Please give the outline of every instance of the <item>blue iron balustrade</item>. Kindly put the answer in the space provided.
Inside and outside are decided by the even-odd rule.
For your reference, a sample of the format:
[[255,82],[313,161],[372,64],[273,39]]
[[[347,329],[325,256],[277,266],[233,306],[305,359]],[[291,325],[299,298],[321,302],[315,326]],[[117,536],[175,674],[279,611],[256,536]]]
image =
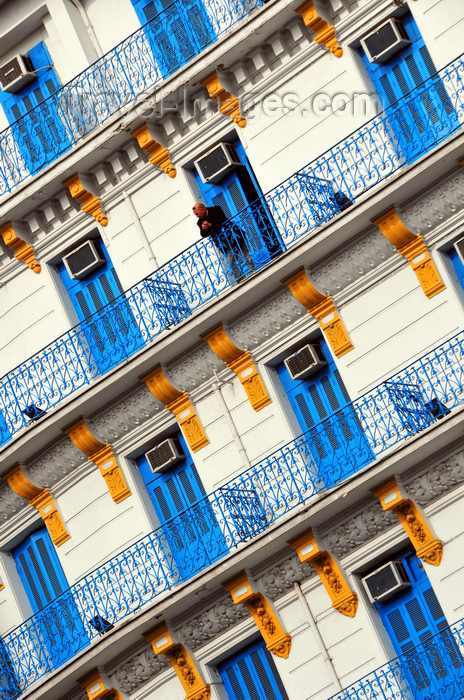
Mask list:
[[43,676],[61,665],[100,635],[108,632],[116,623],[180,583],[187,580],[223,557],[234,548],[252,539],[299,505],[343,481],[374,461],[378,455],[407,436],[421,431],[445,415],[464,398],[463,332],[422,357],[388,380],[281,448],[275,451],[190,507],[179,513],[153,532],[127,548],[78,582],[42,610],[4,637],[0,649],[1,670],[0,681],[7,689],[4,697],[13,698]]
[[186,10],[183,3],[175,1],[150,21],[17,121],[0,133],[0,195],[5,194],[28,177],[44,168],[123,107],[136,100],[151,88],[176,71],[252,11],[262,5],[263,0],[202,0],[203,13],[198,12],[195,21],[184,16]]
[[464,694],[464,619],[441,630],[438,634],[429,637],[406,653],[390,661],[329,698],[328,700],[399,700],[460,700]]

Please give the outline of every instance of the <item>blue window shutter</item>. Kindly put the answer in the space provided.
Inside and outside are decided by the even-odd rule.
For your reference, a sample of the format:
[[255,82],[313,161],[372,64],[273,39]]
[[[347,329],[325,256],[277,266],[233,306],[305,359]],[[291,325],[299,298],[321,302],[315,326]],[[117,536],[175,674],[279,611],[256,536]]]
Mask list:
[[266,649],[264,642],[261,640],[250,645],[219,664],[218,669],[224,684],[229,700],[288,700],[287,694],[270,652]]

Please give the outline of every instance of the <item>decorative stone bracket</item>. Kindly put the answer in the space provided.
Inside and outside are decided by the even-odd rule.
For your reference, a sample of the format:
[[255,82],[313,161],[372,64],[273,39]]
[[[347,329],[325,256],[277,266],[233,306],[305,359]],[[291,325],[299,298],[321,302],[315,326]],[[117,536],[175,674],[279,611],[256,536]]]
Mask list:
[[20,227],[20,224],[14,224],[10,221],[0,227],[0,234],[5,244],[14,251],[14,257],[18,260],[26,263],[33,272],[37,274],[41,273],[41,266],[36,260],[32,246],[23,239],[14,229]]
[[237,347],[227,335],[222,323],[220,325],[203,336],[203,338],[217,357],[227,364],[230,369],[236,373],[245,390],[251,405],[256,412],[271,402],[269,395],[248,351],[244,351]]
[[377,226],[390,243],[396,247],[399,253],[407,259],[416,275],[423,290],[429,299],[446,288],[427,249],[426,245],[421,235],[415,235],[402,223],[394,207],[372,221]]
[[177,171],[172,164],[167,149],[154,139],[150,131],[148,124],[144,123],[143,125],[132,132],[132,136],[136,138],[140,147],[150,155],[150,162],[155,165],[159,166],[169,177],[174,178],[176,177]]
[[416,504],[410,499],[403,497],[395,477],[392,477],[382,486],[372,491],[373,495],[379,499],[384,510],[393,512],[397,516],[416,551],[417,556],[432,565],[437,566],[441,563],[443,552],[443,543],[435,538]]
[[15,493],[28,501],[30,505],[36,508],[39,512],[47,528],[53,543],[57,547],[67,541],[70,537],[66,529],[60,514],[55,505],[52,496],[46,488],[40,488],[31,483],[24,474],[20,465],[16,465],[3,477]]
[[234,604],[243,604],[247,607],[264,639],[265,640],[267,649],[277,656],[284,658],[288,658],[291,647],[291,636],[284,631],[277,618],[270,604],[262,593],[254,591],[254,587],[247,576],[245,571],[232,580],[223,585],[231,593]]
[[88,696],[88,700],[123,700],[121,694],[113,688],[106,687],[109,685],[108,681],[104,681],[98,669],[95,668],[78,681],[81,686],[86,690]]
[[307,308],[309,314],[316,318],[325,334],[330,345],[335,355],[340,357],[354,348],[348,334],[337,312],[333,301],[330,296],[325,296],[318,291],[312,284],[308,278],[306,270],[304,268],[282,282],[287,286],[293,295],[301,304]]
[[156,655],[164,654],[169,660],[186,693],[186,700],[209,700],[211,695],[210,686],[204,682],[191,657],[187,650],[182,644],[174,642],[170,634],[166,623],[162,623],[152,630],[144,634],[145,639],[152,645],[153,650]]
[[343,50],[339,45],[336,38],[334,27],[319,16],[314,6],[314,0],[308,0],[303,4],[294,10],[301,15],[306,26],[307,26],[316,33],[314,40],[316,43],[325,45],[337,58],[343,56]]
[[165,404],[167,410],[171,411],[175,416],[178,421],[187,442],[194,453],[209,443],[208,439],[195,412],[195,410],[187,393],[183,393],[176,389],[168,380],[165,376],[162,367],[160,366],[141,379],[158,400]]
[[332,607],[342,614],[351,617],[355,616],[357,609],[357,594],[350,589],[333,557],[329,552],[320,550],[312,531],[311,530],[289,542],[290,546],[297,551],[300,562],[309,562],[315,569],[330,597],[332,601]]
[[85,420],[82,418],[75,423],[64,430],[78,449],[88,456],[89,459],[97,465],[105,481],[113,501],[118,503],[131,495],[126,483],[111,446],[103,443],[93,436],[85,424]]
[[0,591],[4,589],[5,588],[4,584],[0,581]]
[[220,106],[220,112],[231,117],[231,118],[239,127],[244,128],[247,122],[246,118],[240,113],[239,102],[238,98],[230,93],[222,86],[217,72],[216,71],[200,82],[205,86],[211,98],[217,101]]
[[103,213],[99,197],[93,194],[90,190],[92,186],[86,176],[76,173],[61,184],[69,189],[71,196],[76,199],[81,203],[83,212],[89,214],[94,217],[96,221],[104,227],[108,225],[108,219]]

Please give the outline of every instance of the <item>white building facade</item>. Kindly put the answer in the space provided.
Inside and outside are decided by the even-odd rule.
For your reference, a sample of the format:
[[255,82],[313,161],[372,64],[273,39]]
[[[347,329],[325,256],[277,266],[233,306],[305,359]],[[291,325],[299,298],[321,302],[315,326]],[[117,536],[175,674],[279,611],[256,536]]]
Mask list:
[[[215,700],[457,700],[464,697],[463,553],[464,441],[462,433],[464,314],[464,64],[461,46],[464,6],[452,0],[155,0],[48,0],[0,1],[0,458],[0,698]],[[197,201],[223,218],[203,237],[192,209]]]

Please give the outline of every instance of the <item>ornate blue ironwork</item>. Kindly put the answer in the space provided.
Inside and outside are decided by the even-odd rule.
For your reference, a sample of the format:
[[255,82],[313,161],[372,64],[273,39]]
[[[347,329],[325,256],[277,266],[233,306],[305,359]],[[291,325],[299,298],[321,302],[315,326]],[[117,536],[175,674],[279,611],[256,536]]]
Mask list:
[[0,196],[10,191],[29,176],[43,169],[98,126],[104,123],[115,113],[137,99],[202,51],[236,23],[262,4],[262,0],[202,0],[203,16],[198,12],[185,18],[186,9],[183,2],[174,2],[150,21],[25,115],[0,133]]
[[404,654],[390,661],[329,698],[328,700],[459,700],[464,695],[464,658],[462,654],[464,646],[464,620],[460,620],[427,639]]

